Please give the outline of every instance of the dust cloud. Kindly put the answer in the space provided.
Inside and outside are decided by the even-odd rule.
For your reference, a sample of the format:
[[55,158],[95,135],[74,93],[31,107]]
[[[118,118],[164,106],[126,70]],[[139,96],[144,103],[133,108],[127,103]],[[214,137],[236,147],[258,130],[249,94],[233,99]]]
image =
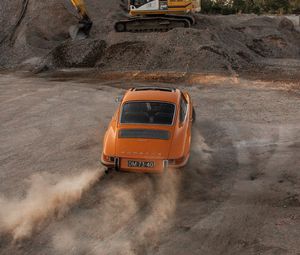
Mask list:
[[157,186],[157,195],[152,203],[151,207],[151,211],[146,219],[142,223],[136,234],[143,240],[144,244],[146,240],[152,242],[157,233],[162,229],[163,223],[167,221],[172,219],[172,216],[176,209],[177,201],[179,186],[180,174],[176,172],[176,169],[168,169],[158,181]]
[[61,226],[60,231],[56,233],[52,240],[53,248],[57,254],[64,254],[67,252],[71,254],[82,254],[82,253],[94,255],[99,254],[142,254],[147,252],[150,247],[159,242],[161,234],[169,227],[169,223],[173,222],[175,213],[177,206],[178,195],[180,190],[181,176],[180,172],[175,169],[170,169],[163,174],[159,175],[144,176],[144,178],[138,178],[137,182],[129,189],[121,186],[116,182],[112,183],[107,188],[107,198],[102,198],[101,208],[98,208],[96,218],[101,221],[97,221],[99,234],[89,235],[89,238],[81,239],[83,229],[88,229],[88,227],[94,219],[81,218],[79,227],[75,225]]
[[84,193],[90,189],[102,176],[104,171],[102,170],[96,170],[92,171],[85,171],[78,175],[70,177],[55,177],[44,174],[35,175],[30,178],[30,187],[26,195],[23,199],[13,199],[0,197],[0,234],[10,234],[15,242],[30,238],[34,232],[38,230],[53,218],[58,218],[62,217],[80,200]]
[[[139,215],[139,201],[136,200],[134,193],[130,188],[111,182],[107,190],[102,193],[101,203],[97,209],[97,213],[90,217],[86,217],[84,212],[77,219],[80,224],[65,225],[63,224],[59,226],[59,230],[53,235],[52,244],[56,254],[106,254],[109,250],[109,254],[133,254],[131,251],[131,245],[129,240],[123,240],[119,237],[126,233],[127,239],[129,234],[128,234],[126,226],[129,222],[135,222],[136,215]],[[89,233],[88,230],[91,223],[96,221],[98,233]],[[82,232],[89,237],[82,240]],[[138,185],[137,189],[142,189],[142,186]],[[142,183],[146,185],[148,183]]]
[[143,210],[139,211],[139,215],[140,221],[136,222],[136,225],[134,229],[128,229],[111,241],[105,249],[98,249],[94,250],[95,255],[102,252],[107,251],[107,247],[110,247],[109,254],[129,254],[127,255],[147,253],[149,247],[154,246],[160,239],[160,235],[169,225],[173,220],[175,211],[177,207],[177,202],[180,185],[181,174],[175,169],[169,169],[161,175],[152,177],[154,178],[153,186],[154,185],[153,193],[148,197],[149,209],[146,213]]

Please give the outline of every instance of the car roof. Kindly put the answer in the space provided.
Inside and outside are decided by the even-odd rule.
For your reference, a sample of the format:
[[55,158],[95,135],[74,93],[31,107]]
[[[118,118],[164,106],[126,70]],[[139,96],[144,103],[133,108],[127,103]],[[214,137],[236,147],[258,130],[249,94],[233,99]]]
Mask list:
[[177,104],[178,101],[180,97],[180,90],[172,88],[160,87],[138,87],[136,88],[132,88],[127,91],[124,96],[123,101],[123,102],[134,101],[160,101],[169,102]]

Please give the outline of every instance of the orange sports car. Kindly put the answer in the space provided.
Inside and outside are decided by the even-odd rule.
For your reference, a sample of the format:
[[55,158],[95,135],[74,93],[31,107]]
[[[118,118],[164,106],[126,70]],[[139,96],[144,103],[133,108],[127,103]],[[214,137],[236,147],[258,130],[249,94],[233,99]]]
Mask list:
[[191,128],[195,118],[195,112],[189,94],[182,92],[178,89],[155,87],[139,87],[128,90],[123,97],[119,99],[120,104],[113,117],[105,134],[101,159],[102,164],[109,169],[128,171],[154,173],[159,173],[170,167],[182,167],[187,163],[190,154],[191,136]]

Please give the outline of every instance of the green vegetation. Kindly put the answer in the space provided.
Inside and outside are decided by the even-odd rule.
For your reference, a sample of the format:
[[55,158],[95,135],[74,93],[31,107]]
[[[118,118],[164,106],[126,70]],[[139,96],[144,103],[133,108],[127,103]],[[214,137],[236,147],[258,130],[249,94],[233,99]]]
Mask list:
[[263,14],[267,13],[274,14],[300,14],[300,0],[202,0],[202,13],[223,14],[248,13]]

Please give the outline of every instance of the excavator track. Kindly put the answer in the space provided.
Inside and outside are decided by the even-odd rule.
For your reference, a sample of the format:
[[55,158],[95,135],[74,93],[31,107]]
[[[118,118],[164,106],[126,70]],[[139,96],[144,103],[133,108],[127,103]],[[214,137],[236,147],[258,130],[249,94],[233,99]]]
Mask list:
[[175,15],[166,15],[162,16],[158,16],[138,17],[133,17],[126,20],[121,20],[115,23],[115,32],[132,32],[136,33],[143,32],[166,32],[175,28],[188,28],[195,24],[195,20],[192,16],[188,15],[181,15],[183,16]]

